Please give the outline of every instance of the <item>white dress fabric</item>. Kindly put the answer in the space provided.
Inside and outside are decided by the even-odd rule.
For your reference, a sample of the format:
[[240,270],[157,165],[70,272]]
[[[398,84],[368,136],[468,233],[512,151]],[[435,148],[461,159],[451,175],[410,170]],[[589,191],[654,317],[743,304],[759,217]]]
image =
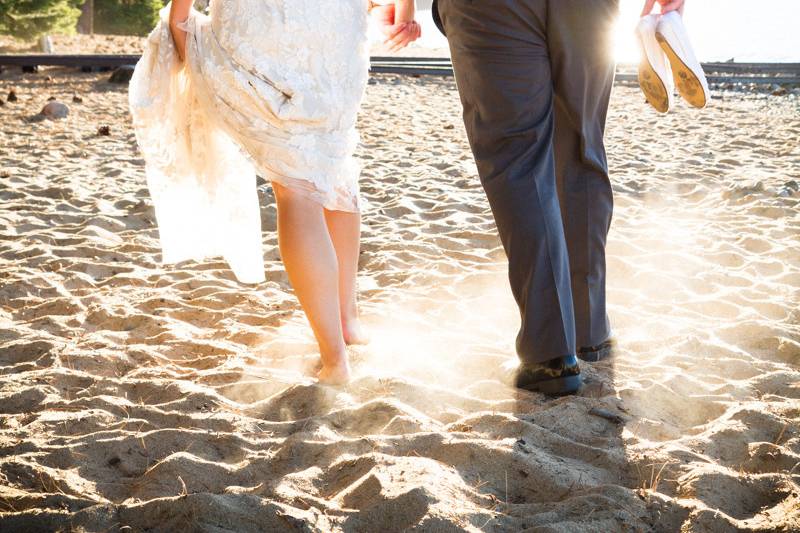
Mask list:
[[240,282],[257,283],[265,279],[261,240],[261,224],[255,174],[306,194],[327,209],[356,212],[360,209],[358,183],[360,165],[353,155],[359,140],[355,122],[368,78],[367,0],[211,0],[208,16],[193,9],[182,27],[188,33],[185,63],[179,59],[169,28],[169,3],[160,12],[160,21],[149,37],[142,57],[137,64],[129,87],[129,102],[137,141],[144,156],[148,186],[154,203],[164,263],[223,255]]

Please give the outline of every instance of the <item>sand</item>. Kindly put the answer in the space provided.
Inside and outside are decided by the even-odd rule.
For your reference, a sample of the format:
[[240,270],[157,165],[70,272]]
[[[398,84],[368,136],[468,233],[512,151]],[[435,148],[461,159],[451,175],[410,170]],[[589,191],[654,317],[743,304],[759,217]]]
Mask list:
[[[65,35],[55,34],[50,36],[53,49],[53,53],[62,54],[140,54],[144,47],[146,37],[138,36],[112,35],[94,34],[96,35],[81,34]],[[0,54],[42,54],[38,40],[19,40],[3,34],[0,38]]]
[[[657,117],[634,87],[615,88],[607,137],[617,205],[608,250],[610,315],[620,346],[614,361],[582,365],[586,383],[579,395],[554,400],[508,387],[501,365],[512,359],[518,319],[505,278],[505,259],[466,143],[453,79],[373,77],[361,118],[366,206],[360,279],[363,315],[372,332],[373,344],[352,351],[356,379],[346,388],[319,387],[308,374],[317,350],[278,258],[274,199],[267,184],[260,185],[267,283],[241,286],[219,259],[162,266],[151,204],[127,111],[125,86],[106,84],[107,75],[51,69],[25,76],[9,70],[0,76],[0,98],[14,87],[20,100],[0,106],[0,464],[0,531],[522,531],[790,531],[800,526],[800,98],[715,91],[711,108],[699,113],[680,102],[672,114]],[[53,95],[72,108],[66,120],[29,121]]]

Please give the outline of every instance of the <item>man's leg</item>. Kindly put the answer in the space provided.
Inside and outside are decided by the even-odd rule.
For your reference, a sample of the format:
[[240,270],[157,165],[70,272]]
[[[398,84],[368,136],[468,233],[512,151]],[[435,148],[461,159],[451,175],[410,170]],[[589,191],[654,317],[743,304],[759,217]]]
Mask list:
[[548,45],[551,57],[555,107],[555,129],[554,146],[558,189],[570,261],[577,344],[579,349],[598,345],[609,339],[611,333],[606,310],[606,274],[605,247],[613,209],[612,193],[603,138],[607,112],[615,68],[611,45],[612,31],[618,8],[618,0],[548,0]]
[[439,12],[449,40],[456,78],[463,107],[465,125],[478,168],[509,262],[509,275],[512,291],[520,309],[522,325],[517,340],[517,352],[524,363],[537,363],[576,353],[575,334],[568,258],[555,181],[555,164],[553,150],[553,96],[546,33],[547,0],[475,2],[451,0],[439,0]]

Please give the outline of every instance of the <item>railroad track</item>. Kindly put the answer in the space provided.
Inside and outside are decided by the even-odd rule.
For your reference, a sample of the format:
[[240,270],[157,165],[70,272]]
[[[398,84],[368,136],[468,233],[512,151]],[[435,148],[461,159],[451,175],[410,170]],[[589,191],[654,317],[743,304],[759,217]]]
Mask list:
[[[800,85],[800,63],[704,63],[703,65],[710,83],[739,83]],[[20,67],[53,66],[81,68],[114,68],[125,65],[135,64],[141,56],[128,54],[107,54],[103,55],[89,54],[20,54],[16,55],[0,55],[0,67]],[[417,76],[452,76],[453,72],[450,58],[374,56],[371,60],[371,72],[376,73],[386,73]],[[635,65],[620,65],[617,70],[617,82],[635,82],[637,78]]]

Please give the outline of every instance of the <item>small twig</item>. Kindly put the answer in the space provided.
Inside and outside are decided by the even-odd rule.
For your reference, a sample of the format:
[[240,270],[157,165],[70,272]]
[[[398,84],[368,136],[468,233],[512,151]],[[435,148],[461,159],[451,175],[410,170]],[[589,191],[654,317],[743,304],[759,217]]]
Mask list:
[[508,501],[508,478],[507,471],[506,469],[504,473],[505,475],[505,505],[507,511],[509,506]]
[[490,522],[496,519],[496,517],[491,517],[479,528],[482,532],[489,523]]
[[152,470],[156,468],[166,461],[167,457],[156,462],[143,473],[142,476],[149,474]]
[[[657,474],[655,474],[655,468],[656,464],[655,463],[651,464],[652,467],[650,488],[648,490],[652,492],[657,492],[658,485],[660,484],[661,476],[665,467],[670,461],[665,461],[659,470]],[[656,477],[652,477],[654,473]]]
[[625,419],[619,415],[603,409],[595,407],[589,410],[589,414],[595,416],[605,419],[615,424],[620,425],[625,424]]
[[477,481],[475,485],[473,485],[473,489],[477,491],[478,490],[484,486],[488,484],[488,481],[482,481],[480,477],[480,475],[478,475],[478,477]]
[[787,421],[785,424],[778,435],[774,443],[775,445],[779,445],[781,440],[783,437],[785,432],[788,427],[789,423]]
[[2,504],[6,506],[12,510],[12,512],[17,512],[16,508],[10,503],[9,503],[8,499],[4,497],[0,497],[0,504]]

